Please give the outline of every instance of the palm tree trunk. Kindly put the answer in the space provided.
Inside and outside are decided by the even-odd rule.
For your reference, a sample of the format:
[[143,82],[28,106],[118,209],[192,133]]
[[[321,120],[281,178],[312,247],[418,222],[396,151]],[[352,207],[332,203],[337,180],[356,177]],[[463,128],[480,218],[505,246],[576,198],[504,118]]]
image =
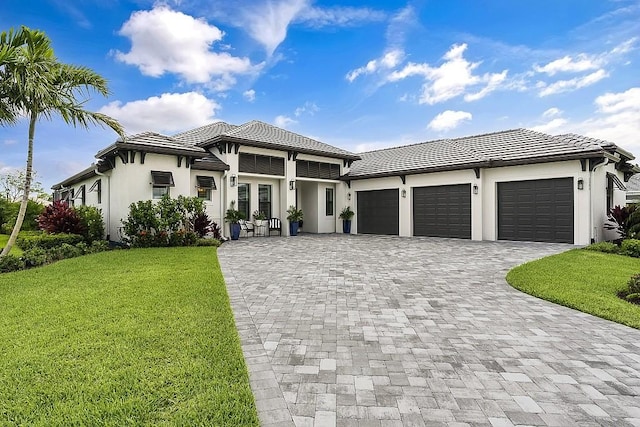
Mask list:
[[0,255],[2,257],[8,254],[15,243],[19,232],[22,226],[26,212],[30,193],[32,176],[33,151],[33,147],[35,131],[35,126],[37,119],[37,113],[33,110],[31,114],[29,126],[28,154],[26,168],[24,188],[24,192],[22,196],[21,204],[15,224],[7,244]]

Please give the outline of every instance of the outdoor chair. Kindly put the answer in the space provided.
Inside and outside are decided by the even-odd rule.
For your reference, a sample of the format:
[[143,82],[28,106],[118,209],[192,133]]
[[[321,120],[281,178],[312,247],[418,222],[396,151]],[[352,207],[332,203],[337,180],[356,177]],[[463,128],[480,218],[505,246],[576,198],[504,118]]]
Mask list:
[[255,236],[255,231],[254,224],[250,222],[248,222],[244,220],[239,220],[239,222],[241,229],[241,233],[245,232],[248,238],[249,233],[250,233]]
[[273,218],[269,219],[269,231],[269,235],[270,237],[272,231],[278,231],[280,236],[282,235],[282,231],[281,222],[279,218]]

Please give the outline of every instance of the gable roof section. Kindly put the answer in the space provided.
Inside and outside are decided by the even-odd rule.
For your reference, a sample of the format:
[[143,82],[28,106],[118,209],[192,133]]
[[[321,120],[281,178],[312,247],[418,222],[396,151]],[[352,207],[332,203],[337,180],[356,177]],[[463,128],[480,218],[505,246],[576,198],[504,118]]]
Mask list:
[[477,167],[493,167],[576,159],[602,156],[604,152],[603,146],[586,142],[572,141],[525,129],[514,129],[505,131],[452,139],[440,140],[369,152],[361,154],[362,160],[355,162],[346,178],[361,178],[389,176],[451,170],[467,169]]
[[183,144],[190,145],[196,145],[204,143],[238,128],[238,126],[230,124],[221,121],[219,122],[213,123],[180,133],[173,136],[175,140]]
[[286,130],[260,121],[254,120],[219,135],[210,140],[199,144],[202,148],[209,148],[222,141],[233,142],[238,142],[244,145],[272,149],[297,152],[335,158],[354,160],[360,159],[360,156],[345,150],[330,145]]
[[125,140],[119,139],[114,143],[96,154],[96,158],[103,158],[110,154],[114,154],[119,150],[140,150],[153,153],[164,154],[184,155],[198,157],[203,157],[208,154],[205,150],[199,147],[183,144],[168,136],[152,132],[145,132],[125,138]]

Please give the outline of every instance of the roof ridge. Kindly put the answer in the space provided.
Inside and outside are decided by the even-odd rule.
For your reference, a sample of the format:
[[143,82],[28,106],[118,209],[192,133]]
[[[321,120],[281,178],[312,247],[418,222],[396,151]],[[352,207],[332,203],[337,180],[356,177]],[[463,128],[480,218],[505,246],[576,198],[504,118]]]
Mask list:
[[226,134],[228,136],[234,136],[231,133],[254,124],[258,124],[265,125],[269,127],[277,129],[297,136],[302,138],[326,145],[331,145],[318,140],[317,140],[301,134],[292,131],[269,123],[258,120],[252,120],[244,124]]
[[180,132],[173,135],[173,137],[176,137],[195,132],[208,127],[210,126],[222,124],[229,126],[233,126],[237,127],[237,125],[234,125],[221,120],[210,123],[191,129]]

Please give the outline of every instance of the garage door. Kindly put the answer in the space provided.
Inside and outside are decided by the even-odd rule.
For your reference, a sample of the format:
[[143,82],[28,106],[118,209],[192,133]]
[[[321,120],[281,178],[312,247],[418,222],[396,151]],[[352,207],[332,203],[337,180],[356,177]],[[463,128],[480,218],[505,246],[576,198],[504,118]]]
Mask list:
[[551,179],[498,183],[498,239],[511,240],[568,243],[574,243],[574,224],[573,179],[568,178]]
[[391,190],[357,191],[357,232],[360,234],[372,234],[395,235],[399,235],[399,193],[398,189],[389,189]]
[[414,236],[450,237],[471,239],[471,187],[469,183],[461,185],[455,185],[424,187],[417,187],[413,189],[413,216]]

